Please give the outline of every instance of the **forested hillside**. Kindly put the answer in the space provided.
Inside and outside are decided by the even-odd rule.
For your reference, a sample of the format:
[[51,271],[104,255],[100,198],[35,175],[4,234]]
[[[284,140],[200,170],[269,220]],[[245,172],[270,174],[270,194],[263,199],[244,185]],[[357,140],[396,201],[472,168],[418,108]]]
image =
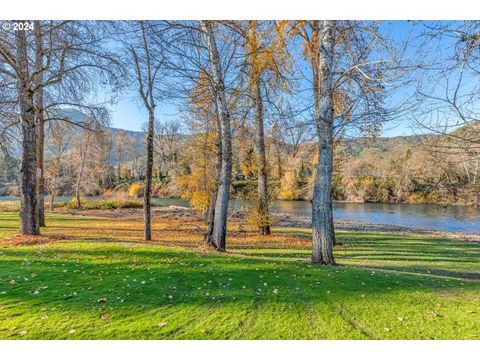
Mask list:
[[[478,152],[472,154],[473,148],[463,140],[465,147],[451,145],[450,137],[439,135],[338,139],[335,150],[334,195],[335,200],[359,202],[407,202],[479,204],[478,163]],[[76,126],[68,126],[55,120],[47,128],[47,144],[46,155],[47,167],[51,173],[57,172],[55,189],[58,195],[73,195],[79,160],[83,158],[90,164],[80,188],[83,195],[99,195],[104,193],[121,192],[127,193],[130,186],[144,179],[145,133],[141,131],[131,131],[110,127],[102,129],[96,136],[88,136],[90,149],[81,148],[89,133]],[[184,197],[192,201],[192,205],[202,209],[206,206],[208,190],[208,178],[211,174],[213,156],[212,137],[205,133],[191,135],[175,121],[157,125],[158,132],[155,137],[155,195],[166,197]],[[284,137],[276,137],[270,128],[267,144],[268,171],[272,189],[272,198],[288,200],[311,199],[315,144],[305,139],[296,143]],[[257,177],[257,165],[251,133],[252,129],[239,124],[234,141],[238,151],[234,153],[233,166],[234,179],[232,184],[235,198],[253,199]],[[3,142],[0,162],[1,180],[0,193],[4,195],[17,193],[18,156],[19,150],[13,142],[8,148]],[[65,116],[73,116],[77,119],[82,115],[74,111],[65,111]],[[450,135],[461,134],[472,129],[459,128]],[[47,193],[52,191],[52,185],[47,185]],[[471,137],[479,135],[470,130]]]

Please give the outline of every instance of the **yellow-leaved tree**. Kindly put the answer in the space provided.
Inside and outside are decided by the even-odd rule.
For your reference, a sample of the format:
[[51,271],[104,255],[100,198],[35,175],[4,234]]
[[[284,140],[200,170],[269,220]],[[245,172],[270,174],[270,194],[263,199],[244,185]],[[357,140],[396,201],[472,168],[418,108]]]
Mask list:
[[186,141],[183,161],[183,165],[176,180],[182,191],[182,198],[189,201],[190,205],[195,209],[204,213],[208,212],[209,207],[213,206],[216,183],[218,176],[216,173],[218,162],[218,133],[217,125],[218,121],[214,109],[214,100],[211,85],[208,74],[202,71],[198,75],[195,87],[192,90],[189,95],[188,121],[191,129],[196,133]]
[[258,194],[253,218],[259,219],[257,225],[261,234],[266,235],[270,234],[269,198],[267,160],[265,146],[265,99],[265,92],[269,89],[273,91],[278,88],[287,90],[287,83],[282,75],[288,64],[287,39],[287,23],[283,21],[261,21],[253,20],[246,22],[246,28],[241,29],[245,40],[245,68],[248,74],[248,82],[247,89],[253,103],[254,113],[255,145],[256,153],[258,188]]

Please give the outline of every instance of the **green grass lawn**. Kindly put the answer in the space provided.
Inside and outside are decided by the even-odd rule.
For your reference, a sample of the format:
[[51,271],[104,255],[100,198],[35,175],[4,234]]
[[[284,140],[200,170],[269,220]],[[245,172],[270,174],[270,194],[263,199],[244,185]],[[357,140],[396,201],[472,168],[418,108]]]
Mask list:
[[[338,267],[314,267],[307,262],[310,250],[308,246],[280,246],[273,243],[260,245],[231,241],[229,254],[221,254],[175,245],[144,244],[115,235],[92,239],[91,223],[98,227],[129,227],[129,223],[106,219],[93,219],[64,215],[48,215],[49,228],[44,233],[63,233],[84,227],[83,234],[62,241],[26,246],[1,245],[1,238],[13,234],[18,227],[18,216],[13,213],[0,213],[0,339],[480,339],[480,245],[473,243],[411,236],[338,232],[338,240],[344,244],[334,249]],[[282,232],[294,239],[310,236],[308,229],[274,228],[274,232]]]

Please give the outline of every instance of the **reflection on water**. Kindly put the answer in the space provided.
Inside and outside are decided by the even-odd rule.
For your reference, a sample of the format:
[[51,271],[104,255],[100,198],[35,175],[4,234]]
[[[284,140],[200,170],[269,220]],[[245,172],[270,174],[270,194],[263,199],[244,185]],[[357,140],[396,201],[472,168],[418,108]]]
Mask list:
[[[365,203],[334,203],[333,210],[335,219],[359,221],[382,224],[434,229],[441,231],[454,231],[474,233],[480,233],[480,208],[465,206],[448,206],[428,204],[387,204]],[[273,212],[281,212],[304,216],[311,216],[311,204],[307,201],[274,201],[271,207]],[[178,198],[168,199],[153,198],[152,203],[157,206],[188,206],[188,202]],[[248,206],[247,202],[239,200],[233,200],[230,207],[239,209]],[[2,196],[0,201],[18,201],[18,197]],[[68,201],[72,197],[58,197],[55,201],[60,202]],[[97,199],[101,197],[87,197],[87,199]]]
[[[388,204],[366,203],[333,203],[334,218],[339,219],[361,221],[373,223],[434,229],[441,231],[455,231],[475,233],[480,231],[480,209],[469,206],[446,206],[430,204]],[[285,212],[305,216],[311,216],[311,203],[304,201],[275,201],[272,207],[273,211]]]

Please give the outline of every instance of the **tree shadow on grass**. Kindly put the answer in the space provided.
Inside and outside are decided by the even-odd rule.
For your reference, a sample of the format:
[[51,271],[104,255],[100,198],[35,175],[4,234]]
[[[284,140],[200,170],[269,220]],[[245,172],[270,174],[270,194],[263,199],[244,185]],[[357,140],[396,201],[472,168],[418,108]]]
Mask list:
[[[320,308],[328,310],[320,316],[339,317],[352,326],[352,338],[356,328],[362,328],[364,338],[378,337],[379,328],[369,329],[361,323],[361,302],[374,301],[369,306],[374,307],[389,303],[388,308],[402,307],[402,302],[411,303],[410,311],[425,311],[430,303],[425,296],[438,296],[442,291],[452,295],[473,287],[480,289],[479,285],[401,272],[385,271],[359,266],[320,267],[306,263],[306,251],[293,261],[286,261],[273,250],[270,258],[232,253],[201,252],[155,245],[104,240],[96,242],[62,242],[38,246],[0,248],[0,294],[0,318],[7,316],[17,322],[35,322],[40,327],[31,334],[39,338],[58,338],[60,324],[44,326],[39,318],[45,313],[40,310],[46,308],[52,319],[61,319],[70,325],[59,334],[67,334],[74,319],[82,318],[99,329],[92,337],[135,338],[152,338],[151,330],[139,333],[129,329],[133,324],[142,329],[157,325],[151,322],[161,314],[161,318],[168,318],[173,326],[161,333],[163,338],[189,337],[192,326],[200,326],[204,318],[212,317],[220,328],[237,324],[233,317],[239,313],[248,314],[244,324],[240,321],[238,325],[246,335],[259,316],[268,317],[274,327],[276,317],[315,313]],[[112,317],[107,321],[101,320],[101,315],[107,313]],[[292,251],[282,249],[286,255],[292,256]],[[10,284],[11,278],[16,280],[15,286]],[[269,249],[261,248],[266,255]],[[270,338],[265,332],[263,338]]]
[[[400,271],[427,276],[433,275],[450,277],[465,280],[477,281],[480,277],[480,244],[454,240],[427,238],[385,234],[359,234],[339,233],[336,238],[343,244],[335,247],[334,255],[338,263],[369,268]],[[300,261],[309,255],[310,248],[305,247],[265,246],[266,247],[242,245],[232,247],[235,253],[260,259],[273,259],[278,258],[283,260]]]
[[[2,282],[0,290],[8,290],[6,296],[9,300],[44,304],[65,303],[74,308],[87,310],[98,306],[97,299],[107,297],[118,306],[165,306],[173,304],[200,305],[206,303],[214,303],[205,293],[216,294],[223,304],[231,302],[271,302],[296,303],[301,295],[304,302],[314,303],[332,301],[332,297],[325,295],[324,289],[331,289],[336,295],[334,302],[345,302],[356,292],[379,295],[397,290],[438,290],[443,288],[436,278],[420,277],[402,272],[390,278],[381,273],[378,281],[372,277],[371,267],[319,267],[297,262],[284,262],[261,258],[240,257],[223,254],[203,254],[181,250],[175,251],[168,248],[154,249],[142,247],[123,248],[118,245],[110,247],[73,249],[62,248],[1,249],[0,266]],[[463,288],[459,281],[451,281],[450,288]],[[14,287],[8,284],[8,278],[20,279]],[[282,297],[278,297],[272,291],[276,288],[282,289]],[[402,267],[385,267],[386,270],[402,270]],[[20,280],[30,277],[32,273],[38,274],[27,281]],[[123,298],[123,303],[112,299]],[[33,293],[40,288],[38,296]],[[448,276],[457,274],[445,272]]]

